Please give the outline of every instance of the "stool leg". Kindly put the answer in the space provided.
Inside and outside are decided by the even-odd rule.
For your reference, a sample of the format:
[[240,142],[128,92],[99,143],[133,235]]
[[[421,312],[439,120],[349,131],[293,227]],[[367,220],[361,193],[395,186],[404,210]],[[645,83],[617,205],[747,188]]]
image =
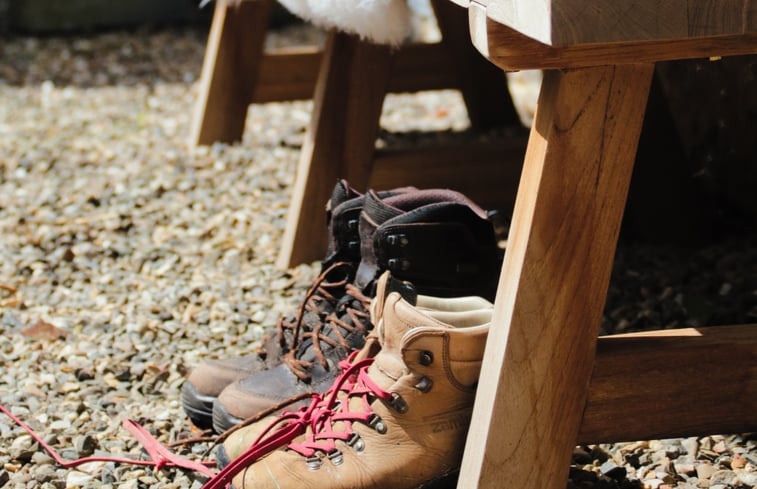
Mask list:
[[216,142],[231,142],[240,140],[243,133],[247,111],[263,55],[263,47],[269,15],[274,0],[245,1],[237,3],[218,0],[216,5],[203,63],[198,99],[191,129],[190,145],[204,145]]
[[497,67],[485,59],[472,44],[468,24],[468,10],[446,0],[432,0],[436,20],[442,35],[441,44],[451,57],[458,79],[458,86],[465,102],[472,127],[477,130],[485,130],[493,127],[504,126],[520,127],[522,125],[509,93],[505,74]]
[[277,264],[281,269],[300,263],[321,259],[326,249],[325,215],[324,207],[338,178],[344,178],[357,189],[364,190],[370,176],[380,116],[391,70],[392,54],[388,46],[367,43],[347,34],[330,33],[324,52],[315,91],[311,121],[301,152],[282,247]]
[[546,72],[526,155],[490,333],[483,364],[491,367],[482,370],[458,488],[511,488],[564,489],[572,450],[576,443],[593,365],[597,336],[640,129],[653,70],[653,65],[628,65]]

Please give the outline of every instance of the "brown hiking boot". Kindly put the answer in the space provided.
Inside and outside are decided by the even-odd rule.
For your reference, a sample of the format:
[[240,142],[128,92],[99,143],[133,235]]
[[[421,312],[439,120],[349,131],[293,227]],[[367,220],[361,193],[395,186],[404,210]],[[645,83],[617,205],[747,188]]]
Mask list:
[[302,342],[299,348],[286,354],[283,363],[229,384],[218,397],[213,408],[213,427],[218,432],[223,432],[244,420],[294,397],[310,392],[324,392],[339,374],[338,365],[350,352],[362,348],[367,333],[373,328],[366,311],[378,274],[389,269],[398,280],[410,280],[420,293],[442,296],[480,295],[493,297],[501,265],[502,250],[498,248],[493,225],[484,211],[460,193],[449,190],[432,189],[412,191],[384,198],[370,191],[366,194],[360,216],[361,260],[354,283],[347,286],[345,295],[323,326]]
[[[280,364],[283,356],[314,330],[320,328],[328,315],[333,312],[337,303],[346,293],[345,288],[353,279],[356,268],[360,260],[360,242],[358,224],[364,196],[349,187],[346,181],[342,180],[337,183],[327,206],[327,220],[329,231],[329,248],[322,264],[322,272],[305,295],[301,304],[295,312],[281,317],[277,323],[273,334],[266,335],[253,353],[245,356],[206,361],[194,369],[182,386],[182,403],[185,411],[195,425],[203,429],[212,426],[212,409],[214,401],[224,388],[233,382]],[[414,188],[405,188],[381,193],[381,197],[387,197]]]
[[[373,308],[373,319],[378,324],[365,346],[329,391],[307,409],[307,417],[287,422],[285,417],[266,434],[259,424],[241,429],[226,440],[218,457],[234,460],[209,487],[222,483],[232,477],[235,488],[278,489],[414,489],[456,474],[460,464],[492,312],[491,308],[450,313],[423,309],[410,303],[395,291],[385,295],[381,282]],[[244,447],[261,432],[265,435],[253,447]],[[240,447],[246,448],[245,453],[239,455]]]

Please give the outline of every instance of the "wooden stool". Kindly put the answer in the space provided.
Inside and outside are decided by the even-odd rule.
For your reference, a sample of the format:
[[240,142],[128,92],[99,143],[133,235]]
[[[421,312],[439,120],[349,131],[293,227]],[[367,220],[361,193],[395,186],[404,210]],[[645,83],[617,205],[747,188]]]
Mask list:
[[757,7],[749,1],[715,2],[707,0],[639,1],[624,5],[605,0],[591,3],[569,0],[536,1],[530,0],[454,0],[468,7],[473,43],[485,57],[504,70],[547,69],[528,145],[485,358],[458,485],[460,489],[483,488],[564,489],[572,452],[577,443],[632,440],[757,430],[757,329],[755,325],[678,330],[597,338],[615,249],[653,69],[656,61],[757,53]]
[[[337,178],[345,178],[357,189],[371,187],[379,189],[407,185],[451,187],[470,195],[483,206],[511,208],[527,137],[509,96],[503,72],[481,57],[471,44],[466,10],[443,0],[434,0],[433,5],[443,40],[434,44],[412,44],[395,49],[362,41],[357,37],[335,32],[330,33],[323,53],[315,48],[297,48],[264,53],[263,45],[268,17],[273,0],[247,0],[239,2],[218,1],[207,45],[192,135],[192,144],[209,144],[216,141],[230,142],[241,138],[248,104],[314,97],[311,121],[300,156],[284,240],[277,265],[285,267],[322,258],[326,244],[323,226],[323,207]],[[384,96],[389,92],[408,92],[457,88],[462,92],[473,130],[481,130],[507,125],[514,128],[513,137],[505,141],[467,143],[444,147],[376,151],[375,144]],[[485,180],[491,184],[482,184],[481,174],[489,176]],[[503,165],[502,160],[512,161],[513,165]],[[502,182],[509,182],[509,188],[503,188]]]

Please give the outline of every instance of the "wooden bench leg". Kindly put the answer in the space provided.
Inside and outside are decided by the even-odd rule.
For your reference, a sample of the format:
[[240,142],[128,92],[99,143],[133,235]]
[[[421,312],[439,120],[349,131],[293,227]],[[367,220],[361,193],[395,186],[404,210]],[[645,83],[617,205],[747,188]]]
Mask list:
[[251,101],[251,88],[256,83],[263,54],[263,47],[270,11],[274,0],[245,1],[236,3],[218,0],[216,4],[214,15],[205,53],[197,102],[191,130],[190,144],[195,145],[211,144],[215,142],[231,142],[240,140],[243,133],[248,106]]
[[603,67],[546,72],[525,159],[508,246],[497,295],[493,325],[488,340],[481,377],[458,485],[459,488],[511,488],[564,489],[572,451],[577,441],[594,360],[597,337],[615,249],[653,69],[652,64]]
[[347,34],[332,32],[327,41],[316,86],[311,121],[301,152],[281,251],[276,265],[283,268],[297,264],[321,259],[326,249],[326,237],[324,219],[324,206],[338,178],[344,178],[357,189],[365,190],[370,176],[380,116],[391,70],[392,56],[390,47],[365,42]]
[[494,127],[504,126],[521,127],[521,122],[508,91],[505,74],[497,67],[484,58],[472,44],[468,24],[468,9],[456,5],[448,0],[433,0],[432,5],[442,37],[441,43],[452,59],[458,79],[458,87],[463,95],[472,127],[477,130],[484,130]]

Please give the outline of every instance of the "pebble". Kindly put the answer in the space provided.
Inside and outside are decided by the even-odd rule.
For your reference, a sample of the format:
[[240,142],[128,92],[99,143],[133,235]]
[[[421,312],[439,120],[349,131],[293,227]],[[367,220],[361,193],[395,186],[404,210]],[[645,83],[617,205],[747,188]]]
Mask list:
[[28,435],[21,435],[14,439],[10,446],[8,453],[12,459],[24,463],[29,461],[37,450],[38,444]]
[[74,445],[77,452],[77,456],[80,458],[88,457],[88,456],[92,455],[97,447],[97,442],[95,438],[90,434],[80,435],[75,438]]
[[621,466],[616,465],[612,460],[608,460],[600,466],[599,471],[604,475],[613,479],[621,480],[625,477],[627,472],[625,468]]
[[66,488],[76,488],[85,486],[94,479],[92,475],[76,471],[70,471],[66,478]]
[[[94,454],[140,456],[141,450],[121,424],[125,418],[136,419],[166,444],[190,428],[178,398],[183,376],[203,359],[243,353],[271,327],[281,313],[292,310],[319,270],[317,263],[282,271],[275,268],[298,155],[312,104],[304,101],[251,106],[242,144],[190,148],[187,144],[207,32],[191,28],[138,33],[106,33],[78,38],[9,38],[0,47],[0,285],[0,349],[5,363],[0,375],[0,401],[46,436],[46,440],[69,459]],[[702,320],[722,320],[722,324],[757,320],[753,282],[757,245],[747,240],[694,252],[666,246],[619,246],[602,327],[603,333],[695,325]],[[657,483],[657,489],[689,489],[714,485],[757,487],[755,438],[714,435],[673,440],[654,440],[575,447],[568,486],[584,489],[637,489]],[[167,469],[158,474],[132,466],[107,464],[64,471],[5,418],[0,425],[0,486],[56,489],[86,487],[130,489],[201,488],[201,477]],[[415,131],[409,136],[382,132],[380,145],[415,145],[464,130],[469,125],[460,94],[444,91],[387,96],[382,124],[391,131]],[[323,33],[303,27],[270,34],[269,45],[323,41]],[[197,457],[207,447],[199,444],[187,452]],[[444,135],[422,136],[428,130],[445,130]],[[34,337],[19,333],[37,324]]]
[[51,464],[55,463],[54,459],[44,451],[36,451],[31,458],[31,462],[36,465],[40,465]]
[[51,465],[45,465],[35,470],[34,477],[37,482],[42,483],[51,481],[57,477],[56,471]]
[[696,471],[698,479],[707,479],[709,480],[715,471],[714,467],[708,463],[701,463],[695,466]]

